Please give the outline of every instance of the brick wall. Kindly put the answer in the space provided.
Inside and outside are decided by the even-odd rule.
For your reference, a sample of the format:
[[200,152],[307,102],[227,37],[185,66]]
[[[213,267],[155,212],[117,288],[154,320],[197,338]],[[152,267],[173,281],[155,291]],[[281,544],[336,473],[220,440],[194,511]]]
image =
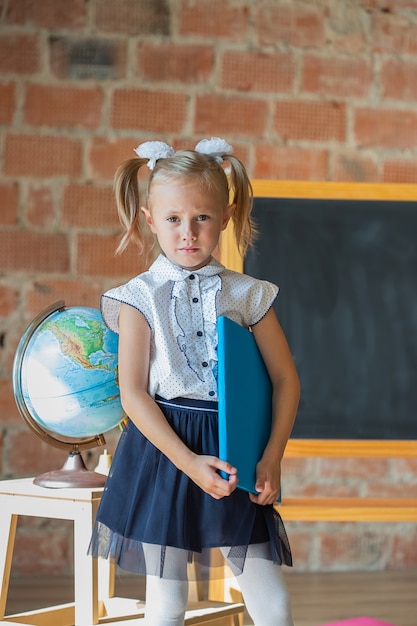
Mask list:
[[[21,477],[59,467],[64,462],[64,453],[41,442],[24,426],[15,406],[11,384],[12,365],[17,343],[28,323],[41,309],[62,298],[69,305],[97,306],[100,292],[141,270],[132,251],[116,259],[113,254],[119,231],[111,189],[113,172],[139,142],[158,137],[178,147],[193,146],[201,137],[224,135],[247,165],[250,175],[257,178],[389,182],[417,182],[417,0],[198,0],[0,0],[0,478]],[[412,524],[301,524],[288,525],[298,569],[400,568],[417,565],[417,531]],[[290,493],[416,494],[417,460],[379,460],[360,467],[343,460],[288,460],[284,488]],[[66,524],[28,518],[20,525],[14,572],[67,572],[71,567],[71,528]],[[83,454],[91,467],[96,463],[97,451]],[[109,449],[115,447],[116,431],[108,437]]]

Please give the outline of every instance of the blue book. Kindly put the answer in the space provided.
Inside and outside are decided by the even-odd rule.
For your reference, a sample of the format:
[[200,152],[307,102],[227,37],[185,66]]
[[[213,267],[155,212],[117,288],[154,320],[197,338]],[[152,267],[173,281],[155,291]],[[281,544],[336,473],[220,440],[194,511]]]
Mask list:
[[238,469],[239,488],[255,494],[256,466],[262,455],[270,435],[272,414],[272,385],[263,360],[251,331],[223,316],[217,318],[218,340],[218,386],[219,408],[219,458],[227,461]]

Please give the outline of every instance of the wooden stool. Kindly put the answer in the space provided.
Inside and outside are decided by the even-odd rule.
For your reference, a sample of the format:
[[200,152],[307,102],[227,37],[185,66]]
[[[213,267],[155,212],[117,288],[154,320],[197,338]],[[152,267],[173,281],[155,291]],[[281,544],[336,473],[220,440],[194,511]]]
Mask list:
[[[2,584],[0,599],[0,624],[19,624],[25,626],[92,626],[98,624],[112,623],[112,626],[141,623],[144,613],[144,605],[138,605],[136,600],[114,597],[114,568],[105,561],[94,559],[88,555],[87,551],[96,514],[103,489],[86,488],[47,489],[33,484],[33,478],[0,481],[0,580]],[[18,517],[20,515],[69,520],[74,521],[74,602],[20,614],[5,616],[5,612]],[[185,621],[186,625],[211,623],[220,625],[237,626],[241,625],[244,607],[242,603],[206,602],[198,598],[188,608]]]

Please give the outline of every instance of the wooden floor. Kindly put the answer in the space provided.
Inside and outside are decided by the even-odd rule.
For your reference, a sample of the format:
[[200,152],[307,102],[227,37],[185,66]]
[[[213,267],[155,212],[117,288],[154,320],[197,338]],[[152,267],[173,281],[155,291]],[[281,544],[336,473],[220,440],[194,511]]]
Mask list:
[[[417,626],[417,569],[404,571],[331,573],[285,573],[292,600],[295,626],[320,626],[329,622],[364,616],[387,622],[396,626]],[[11,580],[7,606],[7,614],[73,601],[73,579],[54,577],[34,578],[15,578]],[[116,594],[143,599],[143,588],[136,577],[122,575],[116,582]],[[245,625],[251,624],[251,620],[245,619]]]

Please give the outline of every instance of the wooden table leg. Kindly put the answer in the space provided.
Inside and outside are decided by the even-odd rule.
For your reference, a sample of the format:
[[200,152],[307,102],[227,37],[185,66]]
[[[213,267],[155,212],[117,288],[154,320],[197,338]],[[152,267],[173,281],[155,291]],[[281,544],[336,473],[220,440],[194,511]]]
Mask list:
[[8,505],[8,497],[0,497],[0,508],[1,512],[0,521],[0,580],[1,584],[0,601],[0,619],[3,620],[5,616],[6,605],[9,585],[13,551],[15,540],[18,515],[12,514]]
[[78,505],[74,520],[74,587],[75,609],[75,626],[83,626],[97,624],[99,619],[98,604],[98,562],[87,553],[96,511],[94,506],[85,503],[80,507]]

